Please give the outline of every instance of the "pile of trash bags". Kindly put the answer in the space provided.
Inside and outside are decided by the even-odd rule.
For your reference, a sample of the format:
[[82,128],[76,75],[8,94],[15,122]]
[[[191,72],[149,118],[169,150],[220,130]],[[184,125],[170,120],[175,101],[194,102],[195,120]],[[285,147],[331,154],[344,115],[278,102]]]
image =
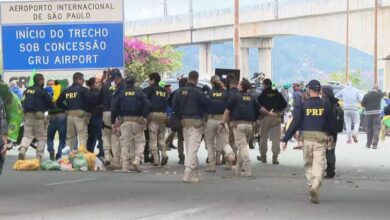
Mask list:
[[380,139],[383,143],[385,141],[386,137],[390,132],[389,133],[390,129],[390,115],[386,115],[388,116],[384,116],[382,120],[382,124],[380,132]]
[[80,146],[79,150],[73,151],[67,145],[62,151],[62,156],[60,160],[56,161],[47,160],[40,163],[38,159],[26,160],[19,160],[15,162],[13,166],[14,170],[21,171],[33,171],[41,169],[48,171],[104,171],[105,169],[102,161],[98,158],[97,158],[95,153],[90,153],[84,146]]
[[33,160],[19,160],[15,162],[13,166],[14,170],[21,171],[34,171],[39,169],[40,168],[40,164],[39,160],[35,159],[31,159]]

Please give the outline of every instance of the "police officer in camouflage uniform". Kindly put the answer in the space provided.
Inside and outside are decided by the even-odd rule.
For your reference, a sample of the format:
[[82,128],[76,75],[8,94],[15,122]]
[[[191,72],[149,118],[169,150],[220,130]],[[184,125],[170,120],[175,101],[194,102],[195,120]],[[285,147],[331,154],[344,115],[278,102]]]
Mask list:
[[180,89],[174,97],[173,104],[174,112],[180,116],[183,129],[183,133],[185,145],[185,165],[186,167],[182,181],[188,183],[196,183],[200,182],[199,163],[197,155],[200,145],[204,128],[204,115],[207,109],[208,100],[202,90],[196,86],[198,82],[199,74],[195,71],[191,71],[189,74],[187,86]]
[[87,88],[83,87],[84,81],[84,74],[77,72],[73,74],[73,84],[62,92],[57,101],[57,105],[62,108],[66,110],[67,118],[67,136],[66,145],[72,148],[74,148],[78,140],[78,146],[86,148],[87,147],[88,131],[88,115],[86,111],[87,109],[87,102],[89,98],[89,92]]
[[260,110],[261,114],[260,135],[260,154],[257,158],[260,162],[267,163],[268,139],[270,136],[272,143],[272,150],[273,154],[272,161],[273,164],[279,164],[278,157],[280,150],[281,126],[283,110],[287,107],[287,103],[282,94],[275,89],[272,88],[272,81],[269,79],[265,79],[263,82],[263,91],[258,98],[258,102],[261,108]]
[[100,105],[102,106],[103,114],[103,119],[102,136],[104,152],[104,159],[105,165],[110,165],[110,164],[112,157],[113,152],[112,151],[112,142],[111,138],[112,134],[111,119],[111,101],[113,94],[115,90],[115,86],[110,85],[112,84],[110,79],[112,70],[106,70],[108,71],[104,71],[102,81],[103,79],[103,83],[99,98]]
[[[110,109],[111,111],[111,125],[117,124],[120,122],[118,121],[117,120],[117,115],[113,115],[113,112],[119,111],[117,107],[120,102],[120,98],[122,93],[125,89],[126,85],[121,73],[118,69],[113,69],[110,76],[111,85],[116,88],[111,99]],[[121,130],[119,129],[114,129],[112,130],[111,139],[111,148],[113,157],[111,161],[110,166],[115,169],[118,169],[122,167],[121,162],[121,144],[120,140],[121,134]]]
[[[168,143],[172,143],[174,137],[177,133],[177,146],[179,160],[177,164],[184,165],[185,158],[184,151],[184,143],[183,130],[180,124],[176,128],[170,127],[171,129],[171,133],[168,137],[166,141]],[[170,94],[167,101],[169,107],[173,109],[173,99],[179,90],[187,85],[187,77],[183,77],[179,79],[179,89],[177,89]]]
[[211,78],[212,90],[208,92],[207,96],[209,100],[207,114],[207,120],[205,128],[205,142],[207,146],[209,163],[209,166],[206,170],[206,172],[216,172],[217,159],[223,151],[227,160],[227,169],[230,169],[232,165],[235,161],[235,155],[228,142],[229,140],[229,134],[227,129],[219,130],[219,125],[223,117],[223,112],[224,114],[227,99],[226,95],[226,91],[222,82],[217,75]]
[[259,114],[259,107],[256,101],[247,91],[250,87],[250,82],[246,79],[242,79],[238,86],[237,79],[231,77],[229,83],[231,89],[231,93],[227,101],[226,108],[223,118],[220,124],[221,130],[226,129],[225,125],[229,118],[233,131],[235,143],[237,147],[237,163],[233,170],[233,174],[235,175],[248,176],[246,177],[253,176],[250,162],[249,151],[249,141],[253,133],[253,125]]
[[151,105],[151,112],[148,119],[149,143],[150,151],[153,157],[153,162],[155,166],[159,166],[159,161],[158,144],[161,149],[161,166],[166,165],[168,160],[165,138],[167,119],[167,114],[166,112],[168,95],[166,90],[158,85],[161,80],[161,76],[157,73],[153,73],[149,75],[149,86],[143,90],[147,97]]
[[[250,140],[249,141],[249,145],[250,149],[254,149],[255,147],[256,141],[260,147],[260,139],[259,135],[260,123],[259,118],[257,118],[254,123],[253,130],[253,135],[252,135]],[[257,99],[260,94],[260,93],[257,89],[255,85],[256,84],[251,83],[251,87],[248,91],[248,92],[256,101],[257,103]]]
[[[332,138],[332,143],[329,143],[328,147],[326,151],[326,162],[327,160],[326,173],[325,178],[326,178],[330,179],[335,177],[336,160],[335,149],[337,141],[338,133],[333,130],[337,129],[332,128],[334,129],[328,129],[331,130],[329,134]],[[334,95],[332,86],[326,85],[322,87],[322,98],[326,103],[333,110],[335,106],[335,105],[339,106],[339,101]],[[332,122],[331,122],[328,122],[333,124],[330,127],[338,126],[336,125],[338,124],[333,122],[336,118],[334,117],[330,117],[332,118]]]
[[[140,171],[139,167],[143,159],[143,154],[146,141],[144,133],[147,125],[147,118],[150,112],[150,103],[146,96],[140,88],[135,87],[135,78],[132,76],[128,76],[125,80],[126,87],[118,93],[118,102],[114,103],[112,114],[112,118],[119,118],[112,128],[115,130],[120,129],[121,135],[120,139],[121,145],[121,164],[123,172],[132,171]],[[117,124],[119,120],[120,124]]]
[[[229,98],[231,93],[233,93],[237,92],[237,83],[239,79],[236,79],[236,76],[233,74],[228,74],[226,77],[226,83],[228,88],[227,91],[227,99]],[[228,123],[229,137],[229,143],[235,154],[236,156],[237,154],[237,148],[234,137],[233,130],[231,123]],[[231,84],[230,86],[230,82],[236,82],[236,84],[232,86]],[[222,163],[225,163],[226,161],[224,157]],[[233,90],[230,88],[234,88]],[[226,165],[228,165],[227,163]]]
[[326,162],[326,149],[328,148],[328,144],[333,144],[328,135],[331,133],[329,122],[332,112],[332,110],[327,102],[326,102],[320,98],[321,84],[316,80],[311,80],[307,86],[309,97],[304,103],[294,110],[293,116],[293,120],[282,141],[282,145],[283,149],[286,149],[287,143],[299,128],[302,132],[303,143],[304,165],[305,173],[310,189],[310,198],[311,202],[316,204],[319,203],[319,190],[324,173]]
[[44,154],[44,150],[46,145],[47,139],[47,121],[45,117],[45,112],[49,109],[56,108],[51,98],[47,92],[43,89],[44,85],[44,78],[42,74],[36,74],[33,79],[34,83],[32,87],[27,88],[24,94],[22,104],[25,114],[24,128],[24,132],[23,136],[19,150],[19,159],[24,160],[26,152],[30,144],[33,140],[35,138],[38,142],[36,153],[36,159],[41,160]]

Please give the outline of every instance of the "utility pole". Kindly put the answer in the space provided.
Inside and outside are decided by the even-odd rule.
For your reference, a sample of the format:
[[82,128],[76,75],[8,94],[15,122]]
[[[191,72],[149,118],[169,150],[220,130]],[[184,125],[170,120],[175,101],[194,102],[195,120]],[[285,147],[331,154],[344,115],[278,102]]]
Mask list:
[[168,15],[168,5],[167,1],[169,0],[164,0],[163,5],[164,3],[164,17],[167,17]]
[[375,26],[374,35],[374,84],[377,85],[378,85],[378,6],[378,0],[375,0],[375,23],[374,28]]
[[234,38],[233,36],[234,51],[235,69],[240,69],[240,41],[239,15],[240,7],[239,0],[234,0]]
[[274,18],[277,19],[279,18],[279,0],[274,0]]
[[350,6],[350,0],[347,0],[347,5],[346,22],[346,70],[345,74],[346,80],[345,78],[347,84],[349,80],[349,24]]
[[189,5],[189,18],[190,34],[191,34],[190,38],[192,39],[190,41],[192,44],[193,40],[193,0],[190,0],[188,1]]
[[193,27],[193,0],[189,0],[189,14],[190,22],[189,20],[190,24],[190,28],[192,31]]

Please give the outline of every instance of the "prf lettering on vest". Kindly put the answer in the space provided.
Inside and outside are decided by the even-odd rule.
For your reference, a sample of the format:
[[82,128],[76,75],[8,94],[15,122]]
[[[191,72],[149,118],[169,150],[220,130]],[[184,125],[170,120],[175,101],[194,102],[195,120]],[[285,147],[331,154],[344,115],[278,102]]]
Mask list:
[[306,109],[306,116],[322,116],[324,112],[324,109],[322,108],[318,109]]
[[35,90],[28,89],[26,92],[28,94],[35,94]]
[[212,96],[215,97],[222,97],[223,93],[213,93]]
[[249,96],[243,96],[243,101],[251,101],[251,97]]
[[166,92],[158,91],[156,91],[156,96],[162,97],[166,97]]
[[128,91],[130,92],[125,92],[125,96],[134,96],[135,94],[135,92],[133,91]]
[[72,92],[74,93],[66,93],[66,99],[73,99],[77,97],[77,92]]

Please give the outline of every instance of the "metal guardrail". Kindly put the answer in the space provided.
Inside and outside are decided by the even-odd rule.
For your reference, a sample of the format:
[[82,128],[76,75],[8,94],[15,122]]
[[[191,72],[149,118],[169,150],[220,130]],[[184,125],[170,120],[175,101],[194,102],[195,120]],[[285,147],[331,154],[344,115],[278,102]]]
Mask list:
[[[246,23],[271,20],[282,19],[323,14],[337,13],[346,11],[346,4],[347,0],[270,0],[263,3],[251,5],[246,5],[240,8],[240,23]],[[192,13],[192,15],[187,14],[130,21],[126,22],[125,27],[127,33],[131,35],[140,35],[156,33],[179,31],[191,29],[191,23],[193,29],[221,26],[225,26],[233,24],[233,8],[223,8],[216,10]],[[350,11],[369,9],[374,8],[374,0],[350,0]],[[381,7],[390,6],[390,0],[380,0]]]

